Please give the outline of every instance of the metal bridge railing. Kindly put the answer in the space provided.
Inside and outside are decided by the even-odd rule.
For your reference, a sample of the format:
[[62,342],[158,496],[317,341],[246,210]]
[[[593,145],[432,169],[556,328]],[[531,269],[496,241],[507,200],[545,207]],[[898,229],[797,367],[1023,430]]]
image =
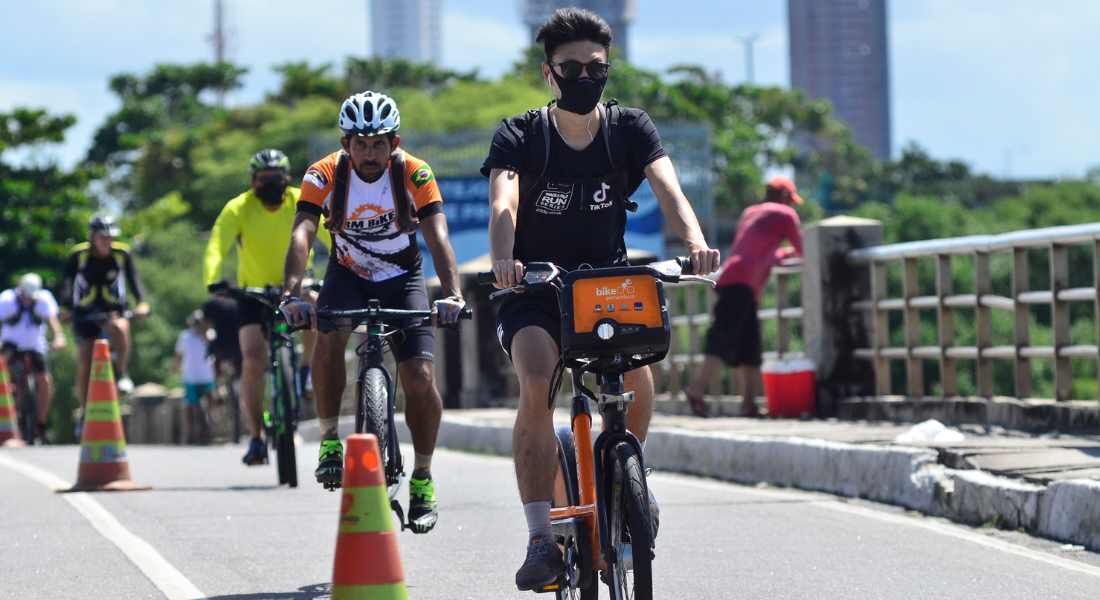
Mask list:
[[[998,235],[965,237],[869,247],[848,252],[848,262],[869,267],[871,298],[854,303],[853,309],[870,312],[871,347],[855,349],[855,356],[872,361],[877,396],[891,394],[890,361],[905,361],[907,396],[917,398],[926,396],[923,368],[924,361],[938,361],[943,397],[958,396],[957,361],[975,361],[975,382],[978,395],[989,398],[994,394],[993,360],[1013,361],[1015,395],[1021,399],[1032,396],[1032,359],[1054,360],[1055,400],[1070,400],[1073,382],[1071,361],[1083,359],[1095,361],[1100,357],[1096,344],[1072,344],[1070,310],[1071,303],[1092,303],[1096,329],[1095,342],[1100,336],[1100,223],[1022,231]],[[1069,248],[1086,244],[1092,252],[1092,287],[1070,287]],[[1050,305],[1052,328],[1052,345],[1031,345],[1030,306]],[[1011,296],[994,294],[989,260],[995,253],[1011,253]],[[1029,249],[1045,249],[1049,259],[1050,282],[1048,290],[1029,290]],[[955,293],[950,261],[957,256],[969,257],[974,263],[974,293]],[[991,316],[995,310],[1013,313],[1013,345],[994,345]],[[956,344],[956,314],[959,308],[974,310],[975,345]],[[936,310],[937,345],[921,345],[920,312]],[[935,260],[935,295],[923,295],[919,287],[918,272],[920,261]],[[887,297],[887,271],[890,264],[902,263],[902,297]],[[904,346],[890,346],[890,312],[903,312]]]
[[[712,312],[715,296],[709,287],[701,284],[686,284],[666,289],[670,309],[672,332],[671,345],[667,359],[653,367],[658,376],[657,391],[667,393],[673,398],[678,397],[683,386],[690,381],[694,370],[703,361],[705,336],[712,320]],[[780,358],[791,353],[794,326],[792,322],[801,322],[803,315],[802,307],[790,303],[791,292],[801,277],[802,269],[797,265],[776,267],[772,269],[769,285],[774,287],[775,306],[759,307],[757,314],[763,328],[772,320],[776,331],[774,347],[764,352],[765,359]],[[719,381],[709,393],[722,394],[734,394],[733,386],[724,387]]]

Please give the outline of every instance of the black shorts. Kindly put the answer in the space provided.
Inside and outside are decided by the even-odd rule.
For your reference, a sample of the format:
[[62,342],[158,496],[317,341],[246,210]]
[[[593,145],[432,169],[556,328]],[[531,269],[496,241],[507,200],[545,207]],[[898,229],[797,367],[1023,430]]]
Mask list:
[[242,297],[237,300],[238,309],[239,327],[243,328],[245,325],[260,325],[264,330],[265,336],[267,333],[267,326],[273,318],[274,312],[272,308],[256,299],[246,297]]
[[513,338],[521,329],[531,326],[543,329],[552,337],[560,350],[561,344],[561,314],[557,296],[551,292],[538,294],[529,293],[509,298],[499,305],[497,317],[497,333],[499,342],[506,353],[511,357],[511,346]]
[[45,355],[36,351],[30,350],[19,350],[16,345],[10,342],[4,342],[0,350],[9,362],[16,360],[22,355],[29,355],[31,364],[31,369],[33,373],[47,373],[47,360]]
[[732,286],[717,288],[718,299],[714,306],[712,323],[705,340],[705,354],[718,357],[729,366],[746,366],[759,367],[762,363],[761,329],[757,313],[757,304],[753,290],[749,285],[737,284]]
[[[409,274],[380,282],[369,282],[334,261],[330,261],[324,279],[323,286],[318,299],[317,308],[329,310],[352,310],[365,308],[369,300],[376,299],[382,308],[413,310],[428,310],[430,305],[421,269]],[[400,362],[413,358],[434,360],[434,333],[431,326],[406,327],[402,333],[388,339],[396,361]],[[322,326],[320,331],[327,331]]]
[[74,311],[73,320],[73,327],[75,336],[78,341],[92,341],[105,337],[104,329],[105,321],[96,321],[84,319],[82,315],[94,313],[100,313],[115,312],[121,314],[126,308],[117,306],[109,306],[91,305],[93,306],[83,307]]

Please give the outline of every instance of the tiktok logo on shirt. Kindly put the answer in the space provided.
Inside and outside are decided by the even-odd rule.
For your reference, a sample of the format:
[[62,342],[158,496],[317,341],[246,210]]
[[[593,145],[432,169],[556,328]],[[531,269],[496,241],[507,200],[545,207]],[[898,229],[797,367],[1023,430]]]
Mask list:
[[613,202],[607,198],[610,185],[605,182],[601,182],[601,186],[599,190],[595,191],[592,196],[592,200],[589,206],[589,211],[595,211],[610,208]]

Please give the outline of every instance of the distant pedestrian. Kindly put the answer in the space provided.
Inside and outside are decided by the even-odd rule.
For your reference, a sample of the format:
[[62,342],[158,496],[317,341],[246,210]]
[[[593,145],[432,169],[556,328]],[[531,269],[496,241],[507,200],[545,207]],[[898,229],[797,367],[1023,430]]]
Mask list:
[[201,401],[213,391],[214,381],[213,359],[208,355],[207,348],[206,323],[201,310],[196,310],[187,319],[187,329],[181,332],[177,340],[175,351],[174,369],[181,372],[184,388],[184,396],[187,425],[187,444],[204,443],[208,438],[208,429],[205,412]]
[[[685,392],[693,414],[702,417],[709,416],[704,394],[723,364],[737,369],[742,399],[741,416],[758,416],[755,396],[762,360],[761,331],[757,313],[759,302],[773,265],[789,257],[802,254],[802,241],[799,218],[793,206],[804,203],[793,182],[785,177],[775,177],[768,182],[763,201],[743,210],[728,257],[722,266],[716,288],[718,296],[705,344],[705,359]],[[790,242],[794,249],[779,249],[784,242]]]

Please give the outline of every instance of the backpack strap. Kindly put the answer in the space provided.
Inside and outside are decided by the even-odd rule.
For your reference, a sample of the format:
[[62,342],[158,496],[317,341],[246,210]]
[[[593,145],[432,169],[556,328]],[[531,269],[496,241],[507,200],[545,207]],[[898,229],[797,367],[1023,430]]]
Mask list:
[[338,233],[342,231],[346,220],[346,213],[349,185],[350,159],[346,152],[341,152],[335,169],[333,189],[329,210],[326,216],[326,226],[332,233]]
[[390,182],[394,205],[397,217],[398,229],[402,232],[410,233],[416,229],[412,207],[406,183],[406,164],[404,153],[398,149],[391,154],[390,161]]
[[547,170],[550,156],[550,122],[548,108],[545,106],[540,109],[539,114],[541,121],[541,126],[543,141],[543,146],[544,150],[542,167],[538,179],[540,180],[544,177]]

